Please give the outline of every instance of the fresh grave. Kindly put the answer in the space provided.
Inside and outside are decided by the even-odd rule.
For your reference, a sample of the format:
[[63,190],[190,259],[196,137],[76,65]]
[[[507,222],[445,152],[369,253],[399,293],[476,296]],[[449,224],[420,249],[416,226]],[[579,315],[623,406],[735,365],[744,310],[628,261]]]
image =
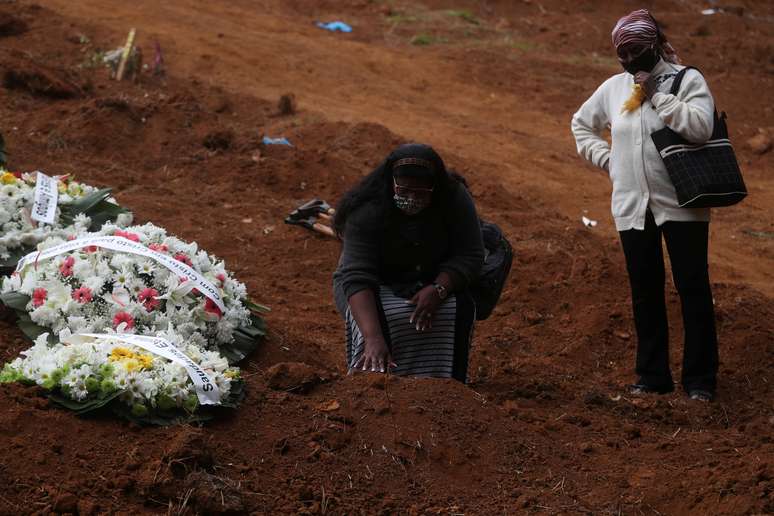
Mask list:
[[[24,367],[30,356],[44,356],[44,344],[68,357],[73,353],[68,350],[86,334],[101,334],[96,341],[98,360],[91,354],[89,361],[69,363],[65,358],[56,364],[60,376],[86,364],[95,371],[104,364],[105,349],[117,339],[129,339],[128,345],[137,347],[141,336],[162,337],[181,350],[195,363],[197,354],[214,353],[226,364],[235,364],[251,352],[266,331],[260,313],[266,309],[248,300],[245,286],[228,273],[223,263],[198,248],[197,243],[186,243],[149,223],[124,229],[108,223],[97,233],[79,233],[70,240],[52,236],[39,245],[38,250],[20,259],[13,275],[3,281],[0,299],[19,316],[18,324],[27,336],[36,342],[32,355],[6,366],[3,380],[34,382],[50,390],[54,401],[68,400],[68,406],[82,412],[108,403],[115,397],[132,402],[131,416],[153,422],[200,418],[199,405],[178,397],[173,408],[165,397],[161,402],[152,395],[145,396],[144,409],[137,408],[138,400],[126,394],[127,386],[78,399],[71,385],[49,377],[27,376]],[[154,378],[156,369],[140,367],[132,360],[133,374]],[[220,405],[234,404],[234,386],[227,390],[227,401],[221,400]],[[163,388],[170,376],[161,376],[157,384]],[[238,369],[231,369],[229,374],[238,379]],[[167,391],[150,388],[144,394]],[[112,340],[102,334],[114,334]],[[139,365],[152,364],[146,360]]]

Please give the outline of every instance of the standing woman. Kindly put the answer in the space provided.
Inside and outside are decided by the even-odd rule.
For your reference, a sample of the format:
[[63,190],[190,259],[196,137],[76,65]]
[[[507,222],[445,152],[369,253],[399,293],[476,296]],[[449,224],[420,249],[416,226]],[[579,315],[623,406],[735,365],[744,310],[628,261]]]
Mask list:
[[395,149],[384,162],[344,196],[336,212],[334,228],[343,240],[341,257],[333,277],[336,306],[346,323],[348,369],[378,372],[390,371],[399,375],[452,378],[466,383],[469,351],[476,309],[466,287],[478,276],[484,262],[484,248],[479,221],[473,201],[461,177],[447,171],[441,158],[430,146],[408,143]]
[[[662,251],[662,234],[669,254],[674,282],[680,295],[685,333],[682,374],[682,386],[691,399],[710,401],[715,396],[718,355],[713,303],[708,274],[708,239],[709,209],[680,208],[670,178],[650,134],[667,126],[689,141],[700,143],[709,139],[713,130],[714,100],[702,75],[696,70],[688,70],[676,96],[669,93],[674,77],[682,67],[674,50],[650,13],[645,9],[632,12],[618,21],[612,33],[613,44],[624,72],[608,78],[572,117],[572,129],[580,156],[609,173],[613,185],[612,212],[624,251],[631,288],[633,309],[638,341],[636,363],[637,382],[629,388],[632,393],[666,393],[675,390],[669,365],[668,329],[664,291],[665,272]],[[612,145],[602,137],[602,131],[610,127]]]

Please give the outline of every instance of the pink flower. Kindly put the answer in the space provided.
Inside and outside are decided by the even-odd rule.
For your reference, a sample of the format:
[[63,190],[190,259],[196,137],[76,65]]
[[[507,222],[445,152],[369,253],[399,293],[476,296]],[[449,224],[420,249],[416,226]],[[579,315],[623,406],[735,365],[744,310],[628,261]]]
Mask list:
[[192,267],[192,263],[189,257],[183,253],[177,253],[174,257],[174,259],[186,264],[187,265]]
[[82,248],[88,253],[93,253],[97,251],[98,250],[98,246],[92,245]]
[[220,282],[220,283],[222,287],[225,283],[226,279],[226,275],[222,273],[220,273],[216,275],[216,277]]
[[218,306],[208,297],[205,302],[204,311],[218,316],[219,318],[222,317],[222,312]]
[[72,275],[72,269],[75,261],[72,256],[67,256],[64,260],[60,267],[60,272],[63,276],[67,277]]
[[33,292],[33,306],[37,308],[41,306],[45,303],[47,297],[47,293],[46,289],[42,288],[36,288]]
[[151,250],[159,252],[167,252],[169,247],[165,244],[159,244],[153,243],[148,246]]
[[126,329],[130,329],[134,327],[134,319],[129,313],[121,311],[123,312],[117,312],[113,319],[113,325],[115,330],[121,323],[126,323]]
[[125,238],[135,242],[139,242],[140,240],[139,236],[136,234],[121,230],[117,230],[114,232],[114,236],[124,237]]
[[89,302],[93,300],[92,292],[89,288],[84,286],[73,291],[72,294],[72,298],[79,303],[84,304]]
[[150,288],[145,288],[139,293],[138,298],[141,304],[145,307],[146,311],[151,312],[160,305],[160,301],[156,297],[160,294],[156,289]]

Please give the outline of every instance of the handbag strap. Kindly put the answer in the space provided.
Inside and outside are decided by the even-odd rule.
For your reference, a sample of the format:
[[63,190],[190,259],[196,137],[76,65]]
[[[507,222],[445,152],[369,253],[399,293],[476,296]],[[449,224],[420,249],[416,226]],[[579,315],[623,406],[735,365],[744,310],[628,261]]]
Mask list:
[[670,94],[676,95],[680,87],[685,74],[689,69],[693,69],[701,73],[696,67],[690,66],[686,66],[681,70],[677,73],[674,79],[670,90]]
[[[670,94],[676,95],[680,87],[685,74],[688,70],[692,69],[697,70],[701,75],[701,71],[697,68],[692,66],[686,66],[677,73],[673,81],[672,85],[670,89]],[[726,120],[727,116],[725,111],[718,112],[716,107],[715,112],[715,116],[722,120]]]

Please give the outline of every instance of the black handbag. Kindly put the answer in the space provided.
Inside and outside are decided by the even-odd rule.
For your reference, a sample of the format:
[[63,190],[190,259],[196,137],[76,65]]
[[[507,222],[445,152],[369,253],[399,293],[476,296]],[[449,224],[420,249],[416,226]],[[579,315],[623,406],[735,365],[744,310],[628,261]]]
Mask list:
[[[690,142],[671,129],[666,127],[651,134],[652,139],[661,156],[676,191],[679,206],[686,208],[697,208],[729,206],[738,203],[748,195],[733,148],[729,139],[724,112],[718,115],[717,109],[714,114],[714,126],[712,135],[708,141],[699,144]],[[674,78],[670,93],[676,95],[686,71],[695,67],[684,67]]]
[[490,316],[500,297],[508,276],[510,272],[513,258],[513,249],[498,226],[482,220],[480,221],[485,250],[485,257],[484,264],[479,277],[469,288],[472,297],[476,306],[476,320],[485,320]]

